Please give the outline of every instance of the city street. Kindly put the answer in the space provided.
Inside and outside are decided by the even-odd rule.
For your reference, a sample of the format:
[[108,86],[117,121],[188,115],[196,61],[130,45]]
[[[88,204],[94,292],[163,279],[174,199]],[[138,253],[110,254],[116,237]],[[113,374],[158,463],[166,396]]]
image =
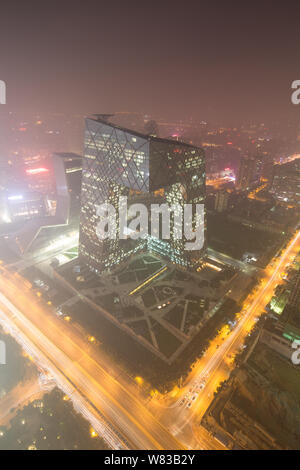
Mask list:
[[[54,370],[77,389],[80,395],[101,412],[114,428],[119,430],[124,439],[120,438],[121,447],[126,441],[128,446],[140,449],[173,449],[196,448],[203,449],[216,448],[220,449],[225,448],[205,430],[199,426],[200,420],[211,402],[215,391],[221,381],[229,376],[228,357],[241,349],[244,339],[251,330],[258,315],[262,313],[280,280],[280,275],[285,266],[289,263],[300,249],[300,235],[299,231],[288,245],[281,257],[271,263],[266,270],[266,275],[251,298],[246,299],[244,308],[239,317],[238,325],[228,334],[221,332],[211,344],[205,354],[194,367],[183,387],[170,399],[171,395],[164,398],[153,398],[147,406],[143,398],[130,382],[127,387],[122,376],[122,383],[115,378],[115,374],[111,369],[112,363],[105,367],[105,356],[101,357],[101,351],[95,354],[90,352],[85,341],[75,329],[55,316],[51,310],[45,306],[19,274],[13,274],[2,267],[0,279],[0,316],[5,323],[18,329],[51,365],[52,375]],[[204,386],[189,407],[180,403],[183,397],[189,394],[189,390],[202,382]]]

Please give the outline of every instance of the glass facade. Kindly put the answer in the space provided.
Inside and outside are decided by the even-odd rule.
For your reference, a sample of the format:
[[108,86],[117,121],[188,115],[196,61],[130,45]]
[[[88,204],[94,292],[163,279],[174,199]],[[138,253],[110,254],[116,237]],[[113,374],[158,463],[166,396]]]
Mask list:
[[82,183],[80,233],[80,257],[89,267],[98,272],[119,264],[133,254],[143,250],[151,250],[158,253],[169,261],[187,268],[197,268],[205,249],[191,251],[185,250],[185,238],[177,239],[174,233],[178,220],[173,213],[170,220],[170,239],[163,240],[160,233],[135,240],[120,236],[118,219],[116,226],[116,237],[112,239],[100,240],[97,235],[96,228],[99,221],[97,206],[104,203],[111,203],[116,208],[117,220],[120,197],[124,196],[128,197],[128,205],[142,202],[150,210],[151,204],[175,204],[183,208],[184,204],[205,204],[205,157],[202,149],[184,143],[141,134],[112,124],[101,118],[97,119],[87,118],[86,123]]

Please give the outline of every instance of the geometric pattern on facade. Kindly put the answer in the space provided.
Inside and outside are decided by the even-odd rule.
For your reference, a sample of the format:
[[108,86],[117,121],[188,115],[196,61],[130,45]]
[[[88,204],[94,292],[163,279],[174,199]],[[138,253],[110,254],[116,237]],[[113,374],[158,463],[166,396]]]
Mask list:
[[185,239],[177,240],[173,237],[167,241],[152,237],[136,240],[120,240],[118,236],[113,240],[99,240],[96,233],[96,228],[99,218],[96,213],[96,206],[106,202],[117,208],[120,196],[127,196],[129,204],[140,202],[146,205],[153,203],[176,203],[182,206],[187,203],[205,204],[205,159],[203,150],[189,144],[142,134],[110,123],[104,118],[88,118],[86,121],[82,184],[80,234],[80,258],[97,273],[121,263],[131,255],[141,250],[152,250],[174,263],[186,268],[194,268],[200,262],[204,249],[191,252],[184,250]]

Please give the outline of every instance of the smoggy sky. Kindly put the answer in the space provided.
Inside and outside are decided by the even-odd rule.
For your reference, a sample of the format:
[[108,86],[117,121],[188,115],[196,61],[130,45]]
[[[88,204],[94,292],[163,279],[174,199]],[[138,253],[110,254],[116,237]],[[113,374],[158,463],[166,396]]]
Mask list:
[[234,120],[255,119],[261,120],[294,118],[298,119],[300,107],[290,104],[291,82],[300,78],[300,51],[299,2],[252,1],[152,0],[95,1],[11,0],[0,5],[0,79],[7,82],[7,109],[80,113],[126,111],[135,111],[173,119],[183,118],[212,119],[229,123]]

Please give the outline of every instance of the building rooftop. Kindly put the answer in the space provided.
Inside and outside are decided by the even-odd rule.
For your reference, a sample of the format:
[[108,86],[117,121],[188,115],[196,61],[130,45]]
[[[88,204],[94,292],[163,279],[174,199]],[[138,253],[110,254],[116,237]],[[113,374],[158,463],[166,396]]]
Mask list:
[[92,117],[88,117],[88,119],[110,126],[130,134],[134,136],[137,136],[146,140],[166,143],[179,145],[186,146],[192,148],[200,148],[196,146],[182,141],[175,140],[168,138],[163,138],[155,136],[150,134],[144,133],[118,125],[108,120],[108,118],[114,116],[113,114],[96,114]]

